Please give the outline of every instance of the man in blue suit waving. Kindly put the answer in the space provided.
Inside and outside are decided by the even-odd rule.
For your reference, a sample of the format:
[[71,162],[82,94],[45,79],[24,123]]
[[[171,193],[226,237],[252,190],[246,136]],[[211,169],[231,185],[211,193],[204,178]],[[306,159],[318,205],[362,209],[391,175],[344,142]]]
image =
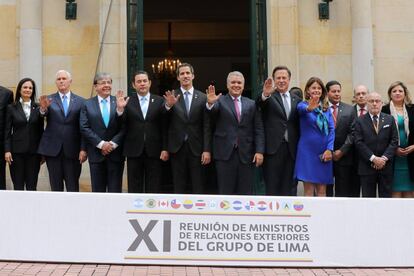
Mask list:
[[122,192],[122,177],[124,166],[124,158],[122,155],[122,143],[125,132],[122,126],[122,117],[118,116],[116,112],[116,97],[111,96],[112,86],[112,77],[107,73],[98,73],[94,79],[94,86],[97,96],[91,98],[85,102],[81,110],[80,121],[81,132],[86,142],[90,168],[92,192]]
[[79,123],[80,109],[85,99],[73,93],[70,89],[72,78],[70,72],[63,70],[59,70],[56,74],[56,84],[58,91],[52,95],[46,96],[44,95],[40,97],[40,113],[47,118],[47,125],[40,142],[38,153],[45,156],[49,174],[49,178],[52,191],[63,191],[65,182],[67,192],[75,192],[79,191],[79,179],[81,171],[81,164],[86,160],[87,156],[84,143],[81,138]]

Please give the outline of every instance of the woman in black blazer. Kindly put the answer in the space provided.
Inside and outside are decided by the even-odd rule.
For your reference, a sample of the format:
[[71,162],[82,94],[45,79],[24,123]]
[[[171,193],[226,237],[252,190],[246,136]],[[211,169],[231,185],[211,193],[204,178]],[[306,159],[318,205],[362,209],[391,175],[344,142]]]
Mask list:
[[9,166],[12,180],[15,190],[24,190],[25,186],[27,190],[36,190],[41,160],[41,156],[37,154],[37,150],[44,127],[44,119],[40,114],[38,105],[35,101],[36,97],[36,86],[34,81],[29,78],[24,78],[18,83],[16,91],[16,97],[14,102],[8,106],[7,111],[5,133],[5,159]]
[[389,104],[382,107],[382,112],[392,115],[395,120],[399,134],[399,145],[396,151],[396,155],[394,159],[394,172],[392,190],[392,197],[413,197],[414,193],[414,107],[411,102],[410,96],[407,87],[404,83],[398,81],[391,84],[388,91]]

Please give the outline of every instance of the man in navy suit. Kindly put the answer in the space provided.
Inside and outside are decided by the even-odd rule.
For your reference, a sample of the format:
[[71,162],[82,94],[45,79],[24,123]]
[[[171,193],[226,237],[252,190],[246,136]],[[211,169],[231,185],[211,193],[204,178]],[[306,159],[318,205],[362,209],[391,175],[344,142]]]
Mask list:
[[265,158],[263,166],[263,171],[266,188],[266,195],[272,195],[287,196],[296,195],[297,187],[297,183],[294,179],[294,168],[296,156],[297,145],[299,137],[299,116],[296,108],[301,99],[289,92],[289,87],[291,76],[291,71],[285,66],[276,66],[272,73],[272,78],[267,79],[263,87],[263,91],[257,99],[257,103],[262,112],[265,134]]
[[118,91],[117,96],[117,112],[124,122],[126,131],[123,149],[123,155],[127,157],[127,166],[128,192],[133,193],[152,192],[156,193],[161,191],[162,171],[162,161],[167,161],[169,157],[167,150],[167,122],[165,104],[162,97],[150,93],[151,82],[146,71],[139,71],[134,74],[132,85],[137,92],[125,99],[122,91]]
[[122,126],[122,118],[116,114],[116,96],[111,96],[112,86],[112,77],[107,73],[98,73],[94,79],[94,85],[97,95],[85,101],[80,113],[80,124],[81,132],[86,142],[90,168],[92,192],[111,192],[118,193],[122,192],[122,178],[124,166],[124,158],[122,155],[122,145],[125,131]]
[[[0,86],[0,150],[3,154],[4,150],[4,146],[5,128],[6,116],[7,106],[13,102],[13,92],[10,90],[4,87]],[[5,170],[6,162],[4,158],[0,158],[0,190],[5,190],[6,188],[6,175]]]
[[378,193],[380,197],[391,197],[391,188],[393,177],[393,160],[396,149],[398,145],[398,132],[396,127],[394,118],[390,115],[381,112],[382,104],[381,96],[375,92],[368,93],[367,101],[368,113],[358,118],[355,123],[354,135],[355,143],[360,159],[358,171],[360,178],[363,197],[376,197],[377,187],[378,184]]
[[82,163],[86,161],[87,157],[85,145],[81,137],[79,123],[80,111],[84,101],[83,98],[75,94],[69,89],[72,82],[71,74],[67,71],[63,70],[59,70],[56,74],[56,84],[58,91],[54,94],[47,96],[44,95],[40,97],[40,111],[47,119],[47,125],[40,142],[38,153],[45,156],[49,174],[49,178],[52,191],[63,191],[65,183],[67,192],[75,192],[79,191],[79,180]]
[[227,82],[227,87],[229,92],[226,96],[215,95],[215,87],[210,85],[208,89],[207,100],[207,109],[211,116],[212,123],[214,121],[216,126],[213,138],[213,156],[216,162],[217,176],[219,191],[220,194],[242,194],[247,195],[252,193],[253,182],[254,178],[254,165],[259,166],[263,163],[264,141],[264,135],[263,124],[260,111],[257,109],[254,101],[248,98],[241,96],[244,89],[245,80],[242,73],[236,71],[228,73]]
[[193,66],[187,63],[181,63],[177,69],[177,78],[180,83],[180,88],[173,91],[167,91],[164,97],[166,101],[166,107],[169,120],[168,135],[168,150],[171,158],[172,172],[175,193],[186,193],[190,187],[190,192],[200,194],[205,192],[206,165],[210,163],[211,156],[210,152],[211,134],[209,117],[205,109],[206,95],[193,87],[194,71]]

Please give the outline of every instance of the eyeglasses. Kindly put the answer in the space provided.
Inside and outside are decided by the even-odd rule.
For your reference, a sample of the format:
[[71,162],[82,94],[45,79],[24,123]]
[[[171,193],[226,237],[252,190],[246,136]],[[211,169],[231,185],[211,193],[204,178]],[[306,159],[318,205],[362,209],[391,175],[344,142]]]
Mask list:
[[97,85],[111,85],[112,83],[112,81],[110,80],[106,80],[108,81],[99,81],[98,80]]
[[378,100],[371,99],[373,100],[368,100],[368,103],[374,104],[372,103],[378,103],[376,104],[382,103],[382,100],[376,99]]

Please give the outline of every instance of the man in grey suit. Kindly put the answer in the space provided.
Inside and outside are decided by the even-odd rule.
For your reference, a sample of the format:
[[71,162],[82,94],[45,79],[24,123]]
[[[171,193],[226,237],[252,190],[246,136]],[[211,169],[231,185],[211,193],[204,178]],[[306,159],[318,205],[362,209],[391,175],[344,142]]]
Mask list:
[[381,112],[382,104],[382,99],[380,95],[375,92],[368,93],[367,101],[368,113],[357,119],[355,123],[354,136],[355,142],[360,158],[358,172],[360,176],[363,197],[376,197],[377,187],[378,184],[378,193],[380,197],[391,197],[391,188],[393,177],[393,160],[396,149],[398,145],[398,132],[396,127],[394,118],[390,115]]
[[263,163],[264,141],[264,135],[263,124],[260,112],[256,107],[255,102],[248,98],[241,96],[244,89],[245,80],[242,73],[236,71],[228,73],[227,82],[228,94],[224,96],[220,94],[216,95],[214,86],[210,85],[208,89],[207,100],[207,108],[216,127],[213,137],[213,155],[216,165],[219,194],[242,194],[247,195],[252,193],[254,170],[254,165],[259,166]]
[[[334,80],[326,83],[327,94],[331,111],[334,119],[335,127],[335,136],[333,158],[334,162],[335,194],[336,197],[350,197],[353,179],[353,145],[352,126],[355,119],[354,107],[341,101],[341,85],[338,81]],[[327,190],[327,196],[333,196],[333,185],[328,185]]]
[[85,144],[81,136],[79,124],[80,111],[84,101],[83,98],[73,93],[70,89],[72,78],[70,72],[63,70],[59,70],[56,74],[56,84],[58,91],[50,96],[40,96],[40,112],[47,118],[47,124],[39,145],[38,153],[45,156],[49,174],[49,178],[52,191],[64,191],[64,183],[66,186],[66,190],[70,192],[75,192],[79,191],[79,179],[81,172],[81,164],[86,161],[87,156]]
[[98,96],[86,100],[81,110],[80,121],[81,132],[86,142],[89,159],[91,182],[93,192],[107,192],[120,193],[122,190],[122,178],[124,166],[124,158],[122,155],[122,147],[125,131],[123,127],[122,117],[117,115],[116,108],[116,96],[111,96],[112,86],[112,77],[107,73],[97,73],[94,79],[94,87]]
[[[13,92],[10,90],[2,86],[0,86],[0,149],[3,154],[4,150],[4,146],[5,128],[7,106],[13,102]],[[6,188],[6,175],[5,170],[6,162],[4,158],[0,158],[0,190],[5,190]]]
[[211,159],[211,150],[211,135],[209,117],[205,109],[206,95],[193,87],[194,71],[193,66],[187,63],[181,63],[177,69],[177,78],[180,83],[180,88],[173,91],[167,91],[165,95],[167,114],[169,120],[168,135],[168,151],[170,155],[174,188],[174,193],[185,193],[189,191],[193,193],[202,194],[205,190],[205,165],[209,164]]
[[299,118],[296,108],[301,99],[289,92],[289,88],[291,73],[289,69],[285,66],[278,66],[273,69],[272,75],[273,79],[269,77],[265,82],[262,94],[257,98],[257,103],[262,111],[265,134],[265,155],[263,169],[267,195],[274,195],[287,196],[296,195],[296,187],[297,183],[293,178],[296,155],[296,150],[299,137]]

